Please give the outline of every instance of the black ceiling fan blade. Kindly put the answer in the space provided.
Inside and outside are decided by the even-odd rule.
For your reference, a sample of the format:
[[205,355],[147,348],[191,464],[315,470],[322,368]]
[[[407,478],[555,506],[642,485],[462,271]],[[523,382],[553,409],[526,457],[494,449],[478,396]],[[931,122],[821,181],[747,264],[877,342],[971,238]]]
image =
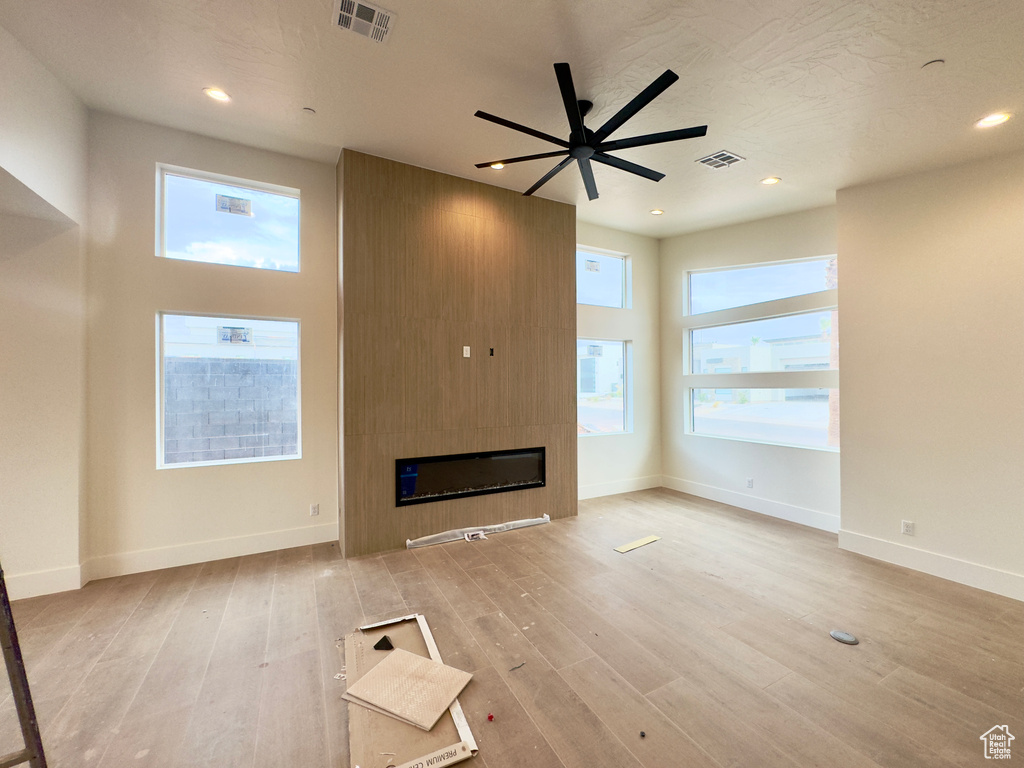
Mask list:
[[681,129],[610,141],[601,143],[596,147],[596,151],[603,152],[687,139],[705,136],[707,132],[707,125]]
[[667,70],[606,122],[595,134],[596,141],[601,142],[679,79],[678,75],[671,70]]
[[601,153],[595,153],[590,159],[643,177],[651,180],[657,182],[664,178],[665,174],[650,169],[620,158]]
[[579,158],[578,163],[582,178],[588,195],[588,199],[592,201],[599,197],[593,170],[589,158]]
[[522,194],[525,196],[530,196],[548,181],[572,162],[575,159],[571,157],[566,157],[550,171],[531,187],[527,191]]
[[568,63],[555,63],[554,67],[571,132],[581,142],[585,140],[585,134],[584,125],[572,78],[570,67]]
[[570,150],[567,149],[550,152],[511,158],[475,164],[475,168],[483,168],[498,164],[506,165],[521,162],[567,155]]
[[542,132],[482,111],[476,111],[475,116],[503,126],[544,140],[566,148],[570,147],[569,142],[564,140]]

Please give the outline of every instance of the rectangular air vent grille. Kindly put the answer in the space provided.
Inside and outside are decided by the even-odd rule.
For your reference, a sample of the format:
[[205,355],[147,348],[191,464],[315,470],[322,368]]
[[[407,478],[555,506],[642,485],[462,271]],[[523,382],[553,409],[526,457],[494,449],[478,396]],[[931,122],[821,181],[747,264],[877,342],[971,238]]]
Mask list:
[[700,159],[696,162],[698,162],[712,168],[725,168],[730,166],[745,159],[733,153],[723,150]]
[[386,42],[395,20],[395,14],[372,4],[355,0],[339,0],[336,6],[335,23],[339,28],[356,32],[376,42]]

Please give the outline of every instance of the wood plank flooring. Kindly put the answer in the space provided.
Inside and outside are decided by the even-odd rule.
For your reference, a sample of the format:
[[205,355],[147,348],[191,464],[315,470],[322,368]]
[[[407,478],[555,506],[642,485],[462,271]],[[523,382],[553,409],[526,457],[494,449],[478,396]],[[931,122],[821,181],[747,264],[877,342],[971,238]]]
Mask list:
[[[477,768],[638,768],[762,766],[933,767],[986,765],[980,735],[995,725],[1008,725],[1024,761],[1024,604],[838,550],[835,536],[660,488],[581,502],[579,517],[467,542],[344,560],[335,545],[318,545],[94,582],[79,591],[19,601],[13,605],[50,765],[54,768],[348,766],[346,703],[341,698],[342,637],[363,623],[419,611],[426,614],[446,662],[475,674],[461,700],[480,747]],[[21,747],[13,703],[5,687],[0,694],[0,754]],[[844,647],[827,636],[834,627],[856,633],[862,644]],[[651,534],[663,539],[623,555],[612,548]]]

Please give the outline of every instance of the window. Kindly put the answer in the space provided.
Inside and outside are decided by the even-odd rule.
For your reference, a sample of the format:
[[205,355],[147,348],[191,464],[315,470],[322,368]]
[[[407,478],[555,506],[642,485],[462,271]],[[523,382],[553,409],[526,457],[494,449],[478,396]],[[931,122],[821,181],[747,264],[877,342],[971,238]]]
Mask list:
[[723,390],[691,389],[692,396],[693,432],[699,434],[760,442],[823,448],[830,446],[830,403],[839,390],[756,388]]
[[577,398],[578,434],[600,434],[621,433],[628,430],[628,415],[626,386],[627,378],[626,372],[628,343],[620,341],[577,339]]
[[299,272],[299,194],[296,190],[168,167],[159,167],[160,188],[158,217],[160,224],[157,254],[167,258],[290,272]]
[[836,287],[836,260],[832,257],[710,271],[691,272],[689,278],[689,314],[697,314],[776,300],[823,291]]
[[300,458],[299,405],[299,323],[295,321],[164,314],[159,316],[160,340],[160,417],[159,466],[164,467],[279,459]]
[[577,303],[614,308],[624,308],[628,306],[627,291],[627,259],[622,256],[609,255],[577,250],[576,255],[576,269]]
[[801,447],[836,449],[839,445],[838,348],[836,294],[837,277],[836,260],[833,257],[688,274],[690,314],[683,319],[688,366],[686,376],[688,431],[692,434]]
[[795,370],[826,370],[836,368],[838,361],[832,358],[832,310],[803,313],[748,322],[693,329],[690,334],[691,370],[695,373],[727,373],[736,370],[757,372]]

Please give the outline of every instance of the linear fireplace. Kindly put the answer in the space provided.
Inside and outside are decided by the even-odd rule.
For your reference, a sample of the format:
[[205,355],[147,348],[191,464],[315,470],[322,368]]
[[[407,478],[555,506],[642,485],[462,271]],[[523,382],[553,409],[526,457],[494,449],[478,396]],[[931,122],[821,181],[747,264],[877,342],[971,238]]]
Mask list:
[[545,485],[545,447],[400,459],[396,460],[395,472],[396,490],[396,506],[424,503],[449,499],[541,487]]

